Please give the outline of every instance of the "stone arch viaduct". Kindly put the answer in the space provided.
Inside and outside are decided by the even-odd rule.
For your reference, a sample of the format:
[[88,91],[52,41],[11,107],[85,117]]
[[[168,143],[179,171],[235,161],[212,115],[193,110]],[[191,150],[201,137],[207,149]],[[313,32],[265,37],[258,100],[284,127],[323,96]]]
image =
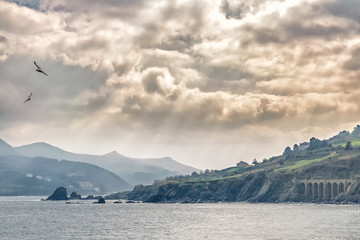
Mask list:
[[316,200],[330,200],[336,197],[340,194],[342,193],[346,193],[350,187],[355,181],[356,180],[342,179],[321,179],[317,180],[312,179],[308,180],[299,180],[300,183],[302,188],[305,195],[305,197]]

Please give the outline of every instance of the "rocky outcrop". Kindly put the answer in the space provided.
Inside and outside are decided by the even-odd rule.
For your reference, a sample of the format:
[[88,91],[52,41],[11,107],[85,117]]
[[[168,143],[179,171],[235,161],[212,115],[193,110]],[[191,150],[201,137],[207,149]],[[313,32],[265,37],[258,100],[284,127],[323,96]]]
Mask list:
[[93,195],[89,195],[84,199],[87,200],[91,200],[96,199]]
[[82,199],[80,194],[78,194],[74,191],[75,192],[72,192],[69,199],[72,200],[78,200]]
[[[266,181],[266,175],[259,173],[257,174],[253,174],[241,179],[194,182],[176,182],[159,185],[146,186],[135,188],[132,192],[127,195],[128,199],[144,201],[145,202],[181,202],[185,203],[206,202],[222,202],[245,201],[256,198]],[[265,189],[263,189],[261,195],[265,195]]]
[[211,181],[187,182],[178,182],[168,183],[161,185],[144,186],[135,189],[127,195],[127,199],[156,203],[161,202],[174,202],[189,203],[212,202],[237,202],[241,201],[256,202],[296,202],[301,201],[303,196],[300,189],[293,180],[293,176],[281,172],[268,174],[264,172],[257,173],[248,175],[238,179],[232,179]]
[[99,197],[101,198],[96,202],[93,203],[95,204],[105,204],[105,199],[103,197]]
[[55,201],[60,200],[68,200],[67,192],[66,188],[62,187],[60,187],[56,189],[53,194],[46,199],[47,200]]
[[344,203],[355,203],[359,204],[360,202],[360,179],[353,184],[351,186],[347,193],[341,193],[335,200],[335,202]]

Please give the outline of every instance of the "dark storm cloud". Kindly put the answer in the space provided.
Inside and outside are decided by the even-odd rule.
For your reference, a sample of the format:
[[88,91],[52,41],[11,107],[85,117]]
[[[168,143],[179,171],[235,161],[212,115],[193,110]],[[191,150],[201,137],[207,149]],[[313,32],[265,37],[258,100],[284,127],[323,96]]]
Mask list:
[[201,4],[195,1],[187,4],[180,4],[175,1],[167,1],[159,11],[155,18],[143,23],[141,27],[142,31],[138,35],[135,40],[137,44],[144,48],[158,48],[166,50],[185,50],[191,44],[201,41],[200,38],[204,24],[204,17],[206,9],[203,8]]
[[356,33],[360,25],[352,23],[347,23],[346,26],[335,21],[333,21],[329,24],[324,24],[318,21],[317,17],[324,16],[320,13],[302,12],[299,7],[289,10],[288,17],[280,17],[279,15],[275,14],[269,17],[274,23],[270,25],[266,24],[266,21],[258,25],[249,24],[244,27],[245,31],[254,35],[256,41],[261,44],[274,43],[287,43],[293,41],[305,39],[316,39],[331,40],[340,37],[346,37]]
[[126,60],[125,61],[117,62],[113,61],[113,65],[114,71],[118,76],[121,76],[128,73],[128,72],[131,68],[132,67],[132,63],[130,61]]
[[151,71],[144,75],[143,80],[144,87],[147,92],[150,93],[156,93],[165,94],[165,92],[162,88],[161,84],[161,80],[158,78],[162,78],[166,77],[164,76],[162,71]]
[[0,43],[6,43],[7,42],[7,38],[3,36],[0,35]]
[[[197,63],[192,67],[206,76],[207,80],[202,86],[199,86],[200,89],[204,91],[216,91],[220,90],[232,92],[246,92],[249,88],[254,86],[254,75],[238,67],[229,65],[219,66],[213,66],[209,63],[201,64]],[[244,85],[244,79],[248,83]],[[239,86],[235,85],[239,84]]]
[[263,44],[270,43],[284,43],[296,40],[306,39],[313,38],[321,38],[325,40],[330,40],[335,38],[339,36],[343,36],[348,34],[349,30],[339,27],[335,26],[325,26],[316,24],[309,26],[302,25],[301,23],[294,22],[292,23],[288,23],[278,27],[279,28],[271,29],[264,28],[262,29],[255,29],[255,36],[258,42]]
[[234,18],[241,19],[242,17],[243,9],[239,6],[235,8],[232,8],[227,0],[223,0],[223,1],[220,7],[221,9],[225,14],[226,18]]
[[173,37],[169,37],[169,38],[164,40],[159,44],[155,46],[157,48],[168,51],[175,51],[173,50],[180,51],[185,51],[190,48],[194,45],[198,43],[201,43],[202,40],[199,38],[195,38],[194,34],[188,33],[190,34],[182,35],[180,34]]
[[224,13],[226,18],[229,19],[233,18],[236,19],[241,19],[247,15],[245,14],[256,14],[259,10],[261,5],[267,2],[282,2],[285,0],[247,0],[249,1],[243,0],[222,0],[222,2],[220,6],[220,10]]
[[340,0],[328,0],[330,1],[325,1],[324,0],[323,5],[318,5],[317,7],[322,9],[324,12],[334,16],[352,20],[356,22],[360,22],[360,11],[359,13],[360,5],[360,1],[356,0],[348,0],[344,1]]
[[246,78],[253,78],[252,74],[249,73],[238,68],[234,68],[230,66],[208,66],[205,70],[204,68],[204,73],[211,79],[213,79],[219,81],[223,81],[240,80]]
[[305,39],[321,39],[327,41],[339,38],[346,38],[358,33],[360,26],[359,22],[360,13],[356,10],[360,8],[360,2],[356,0],[346,1],[339,1],[332,0],[328,1],[322,1],[311,3],[304,3],[289,8],[285,14],[281,15],[279,13],[275,12],[263,17],[262,21],[257,24],[249,23],[241,27],[240,30],[252,34],[254,38],[259,44],[276,43],[287,43],[293,41]]

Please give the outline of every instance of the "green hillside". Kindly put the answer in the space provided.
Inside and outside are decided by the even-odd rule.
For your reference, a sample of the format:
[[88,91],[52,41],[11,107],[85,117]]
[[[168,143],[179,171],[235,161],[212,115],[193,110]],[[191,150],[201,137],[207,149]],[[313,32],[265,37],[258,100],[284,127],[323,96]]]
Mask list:
[[[302,201],[321,202],[348,201],[357,203],[357,188],[360,188],[357,182],[360,177],[360,128],[358,124],[351,133],[344,131],[329,139],[323,140],[312,138],[307,142],[296,144],[291,148],[287,146],[282,155],[265,159],[261,162],[256,161],[252,164],[241,162],[236,166],[221,170],[207,171],[200,174],[196,173],[186,176],[169,177],[150,186],[138,186],[127,195],[129,199],[153,202],[200,202],[237,201],[266,202]],[[304,187],[300,181],[307,180],[317,180],[324,179],[347,179],[355,181],[347,191],[340,194],[336,193],[331,199],[315,199],[306,195]]]

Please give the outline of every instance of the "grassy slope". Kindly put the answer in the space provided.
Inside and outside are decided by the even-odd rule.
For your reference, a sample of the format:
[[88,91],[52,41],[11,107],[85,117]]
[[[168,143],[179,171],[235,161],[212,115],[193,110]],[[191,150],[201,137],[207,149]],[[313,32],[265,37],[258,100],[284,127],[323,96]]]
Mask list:
[[325,164],[328,162],[332,162],[345,159],[348,159],[355,156],[360,155],[360,139],[352,139],[352,145],[353,149],[349,151],[344,150],[347,141],[338,142],[329,147],[319,149],[311,151],[304,150],[287,159],[283,156],[276,156],[265,162],[263,162],[255,166],[241,167],[232,167],[218,171],[214,171],[193,176],[174,178],[161,182],[163,183],[183,181],[181,182],[214,181],[241,178],[250,174],[262,171],[270,172],[273,171],[294,172],[298,172],[307,167]]
[[[360,154],[360,139],[352,139],[353,148],[349,150],[345,150],[346,143],[349,139],[337,142],[333,142],[331,146],[310,150],[306,149],[292,154],[286,157],[282,155],[270,158],[270,159],[253,166],[242,165],[221,170],[209,171],[199,174],[194,173],[190,176],[179,176],[171,177],[148,186],[141,186],[137,187],[127,196],[131,199],[154,202],[174,201],[175,202],[204,200],[205,201],[252,201],[256,202],[299,201],[309,200],[304,198],[303,194],[299,194],[299,186],[293,183],[295,179],[308,179],[313,178],[317,179],[338,178],[360,178],[360,166],[359,168]],[[352,198],[351,202],[356,202]]]
[[[359,147],[360,145],[360,139],[356,139],[352,141],[351,142],[352,147]],[[346,141],[342,142],[341,142],[334,144],[334,146],[338,146],[345,147],[346,145]]]

